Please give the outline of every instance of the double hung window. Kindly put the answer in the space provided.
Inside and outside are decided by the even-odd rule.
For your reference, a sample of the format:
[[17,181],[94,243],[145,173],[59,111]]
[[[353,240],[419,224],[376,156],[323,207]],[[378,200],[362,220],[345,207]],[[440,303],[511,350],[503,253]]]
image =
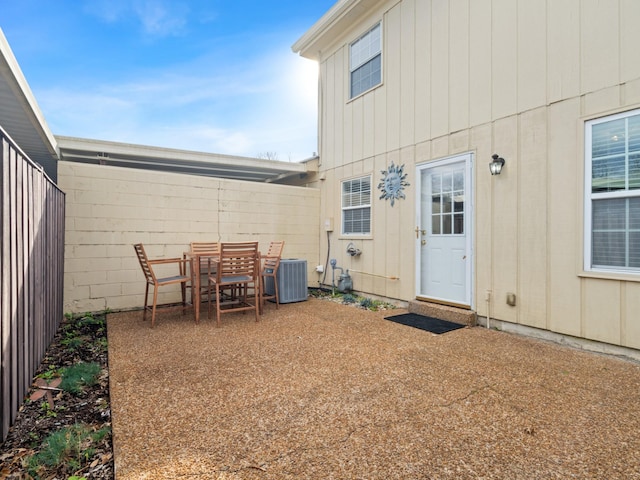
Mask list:
[[381,24],[379,23],[371,29],[357,40],[350,47],[350,98],[353,98],[381,83],[382,79],[381,46]]
[[342,234],[349,235],[369,235],[371,232],[371,178],[368,176],[354,179],[348,180],[342,182]]
[[585,141],[586,160],[585,177],[585,270],[640,273],[640,110],[632,111],[591,121],[586,124]]

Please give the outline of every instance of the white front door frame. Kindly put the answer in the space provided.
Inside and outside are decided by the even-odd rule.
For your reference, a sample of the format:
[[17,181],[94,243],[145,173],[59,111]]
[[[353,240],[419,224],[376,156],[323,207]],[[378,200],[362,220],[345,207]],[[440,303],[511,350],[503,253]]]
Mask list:
[[[474,262],[473,251],[474,226],[473,221],[474,203],[473,164],[474,156],[473,152],[469,152],[445,158],[416,165],[417,190],[416,201],[416,233],[414,238],[415,242],[416,268],[415,276],[416,282],[416,298],[420,299],[469,308],[473,309],[473,268]],[[457,288],[457,292],[451,296],[445,293],[447,289],[438,292],[425,286],[429,272],[424,269],[435,267],[429,264],[428,241],[447,242],[447,235],[438,236],[432,234],[432,224],[426,220],[431,218],[432,201],[431,194],[431,185],[425,185],[422,178],[431,178],[431,172],[446,171],[447,167],[454,168],[459,165],[463,167],[464,175],[464,235],[450,235],[449,237],[464,250],[460,256],[453,265],[449,264],[450,260],[442,259],[444,263],[439,268],[455,270],[464,276]]]

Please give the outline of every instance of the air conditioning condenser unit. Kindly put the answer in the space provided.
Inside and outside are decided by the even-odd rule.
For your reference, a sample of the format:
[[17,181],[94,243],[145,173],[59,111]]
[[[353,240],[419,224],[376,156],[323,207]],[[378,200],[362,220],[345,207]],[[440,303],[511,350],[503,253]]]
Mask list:
[[[303,301],[307,300],[308,295],[307,274],[307,261],[300,259],[281,259],[277,274],[278,290],[280,303],[290,303]],[[274,281],[272,277],[267,277],[265,280],[265,291],[269,296],[275,293]]]

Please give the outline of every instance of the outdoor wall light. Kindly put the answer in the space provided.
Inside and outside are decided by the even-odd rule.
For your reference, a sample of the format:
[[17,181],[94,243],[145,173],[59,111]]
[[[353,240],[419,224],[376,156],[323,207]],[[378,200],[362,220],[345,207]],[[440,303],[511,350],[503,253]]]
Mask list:
[[489,165],[491,174],[494,175],[499,175],[506,161],[497,154],[493,154],[492,156],[492,160]]

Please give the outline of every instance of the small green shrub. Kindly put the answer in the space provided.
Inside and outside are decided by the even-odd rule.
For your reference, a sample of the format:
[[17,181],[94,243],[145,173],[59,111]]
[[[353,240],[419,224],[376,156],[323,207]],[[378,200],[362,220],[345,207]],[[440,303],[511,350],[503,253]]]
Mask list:
[[369,298],[364,298],[360,301],[360,305],[362,308],[369,309],[373,306],[373,301]]
[[343,303],[348,304],[355,303],[357,299],[356,298],[355,296],[349,293],[342,295],[342,299]]
[[96,384],[101,368],[99,364],[94,362],[90,363],[82,362],[59,370],[63,380],[60,385],[61,389],[73,394],[81,393],[84,386],[90,387]]
[[95,446],[109,434],[109,429],[105,428],[95,431],[87,426],[76,424],[59,430],[49,435],[43,442],[43,447],[39,453],[30,457],[28,461],[28,469],[30,474],[37,478],[42,466],[55,467],[64,464],[66,468],[72,471],[78,470],[95,452]]
[[106,323],[103,317],[97,317],[97,318],[90,314],[85,314],[85,316],[81,317],[77,322],[79,326],[91,325],[95,325],[102,326]]
[[80,337],[70,337],[63,339],[60,343],[68,349],[72,351],[77,350],[84,342],[84,340]]

